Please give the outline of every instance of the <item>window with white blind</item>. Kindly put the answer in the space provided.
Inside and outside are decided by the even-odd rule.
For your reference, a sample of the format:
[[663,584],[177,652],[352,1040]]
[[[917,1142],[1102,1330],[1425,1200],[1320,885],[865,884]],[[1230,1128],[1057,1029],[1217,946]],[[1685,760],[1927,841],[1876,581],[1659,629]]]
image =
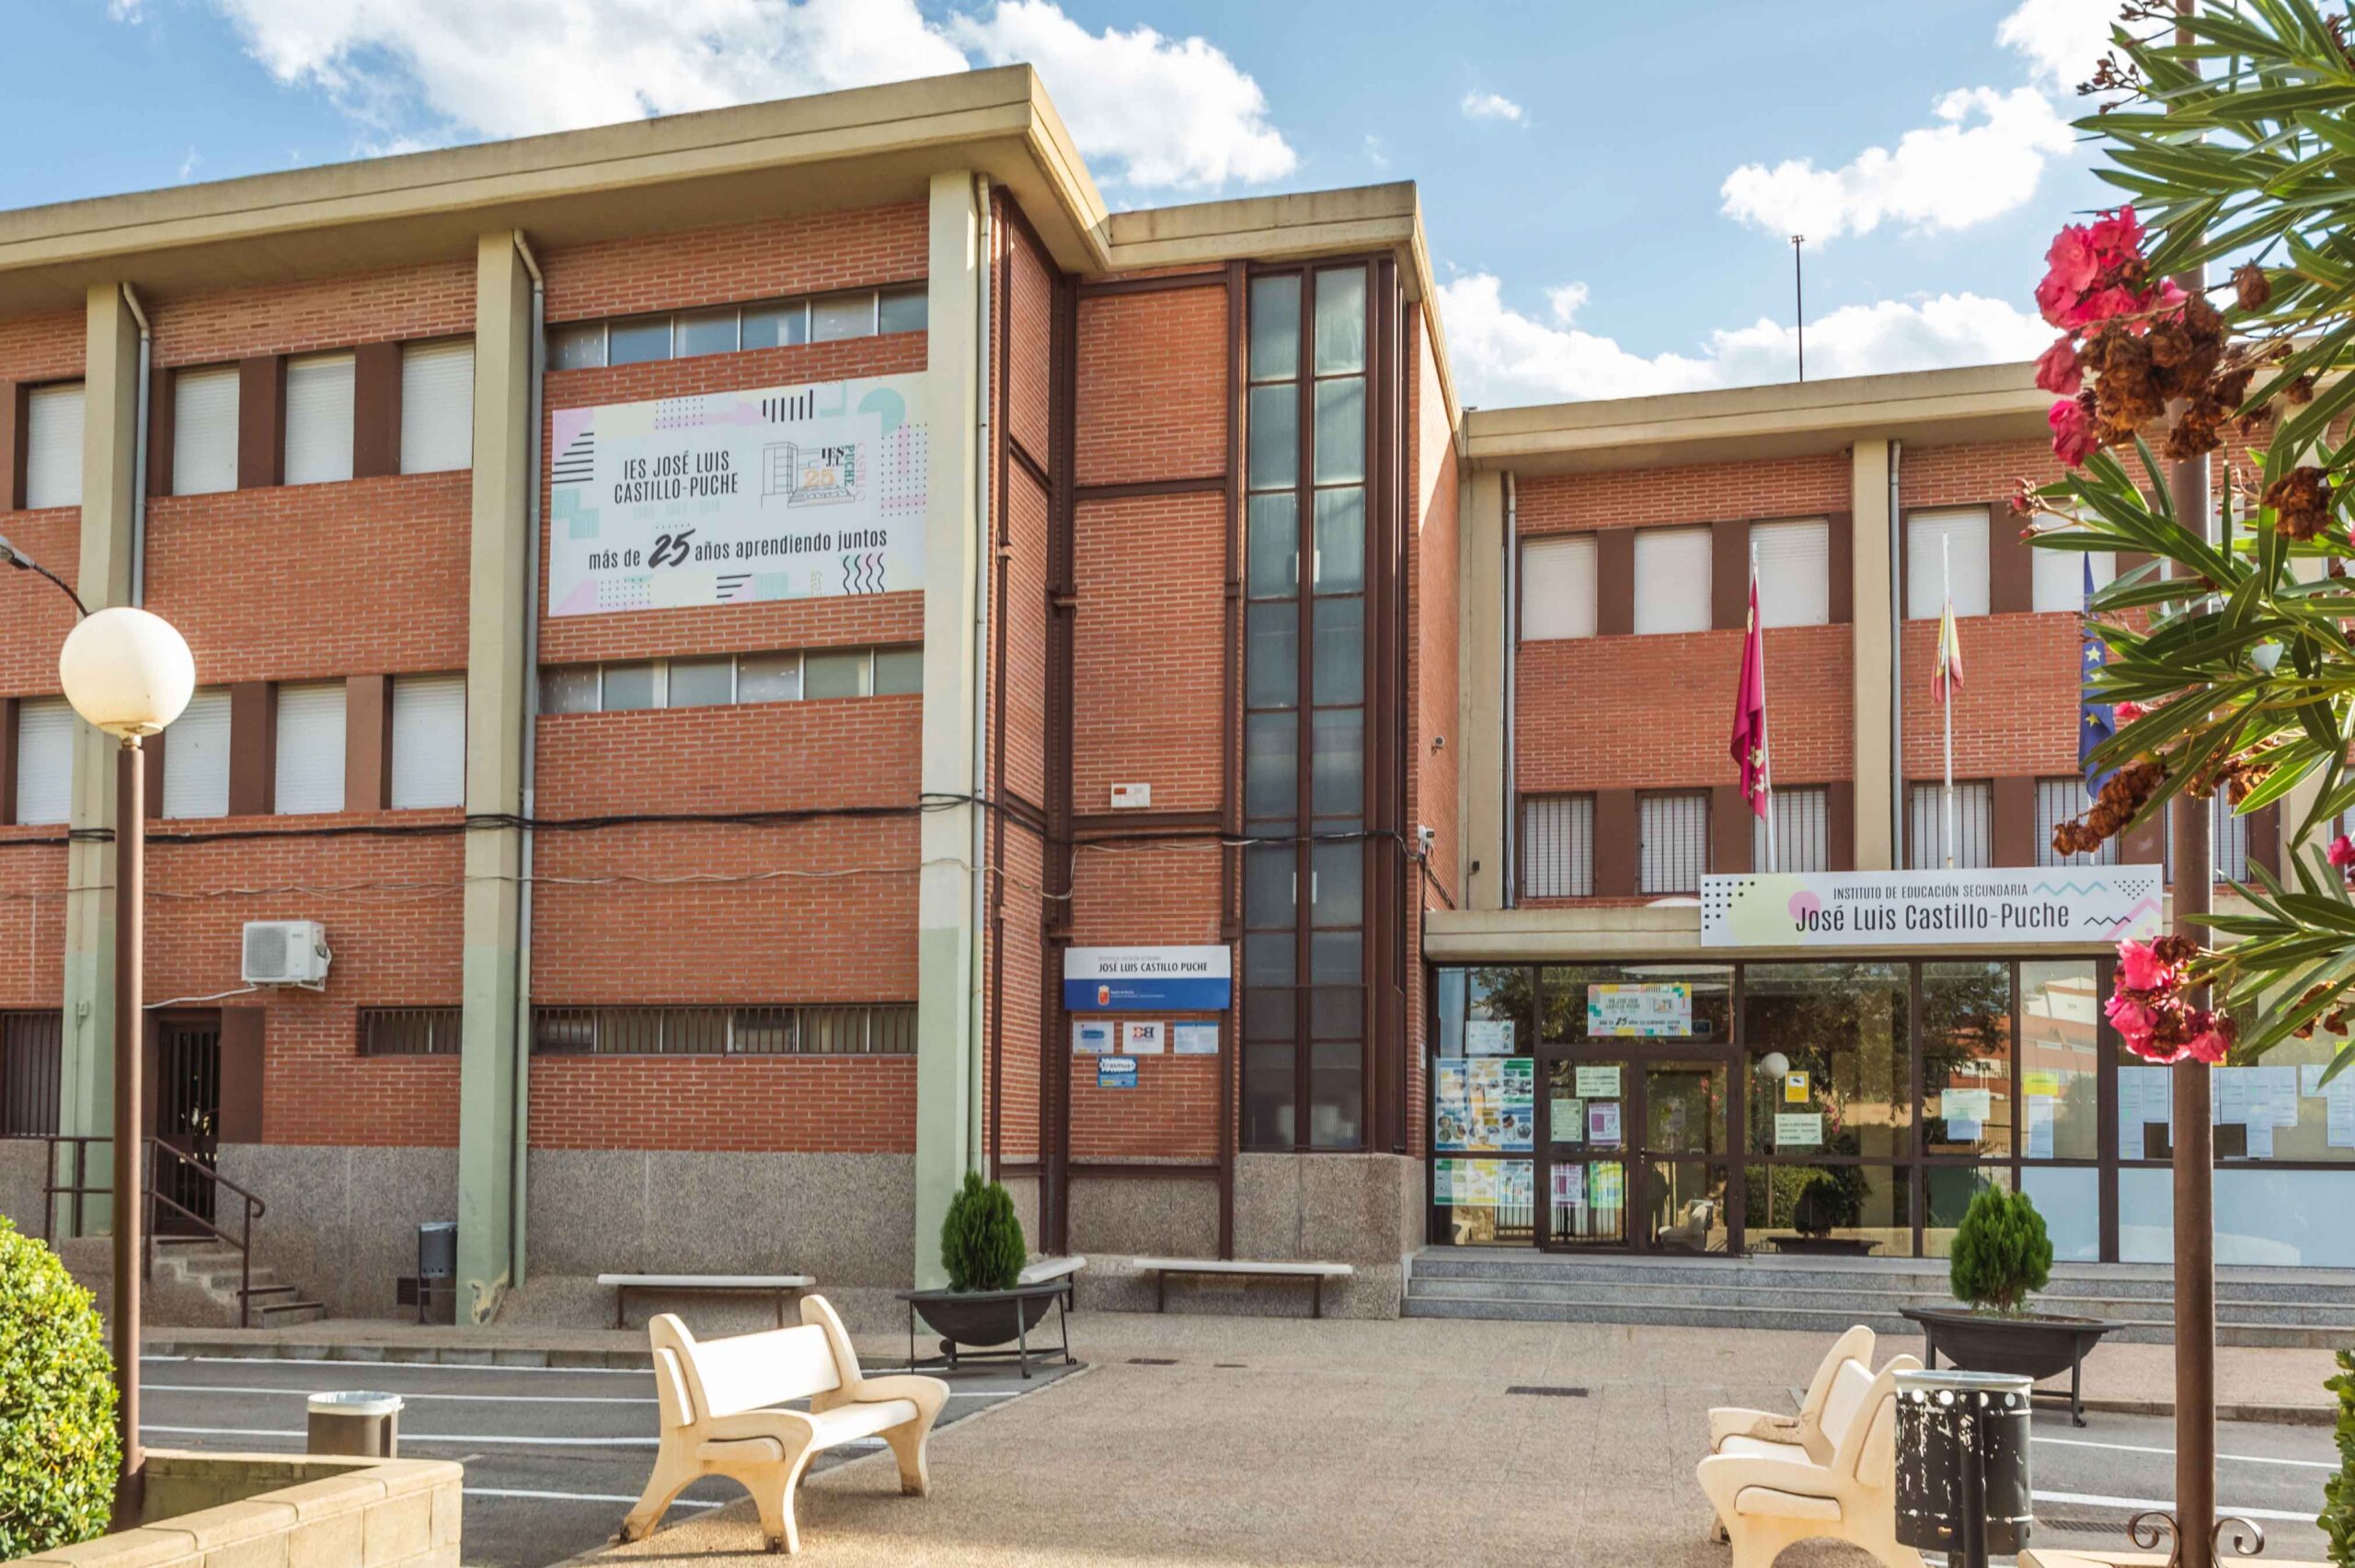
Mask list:
[[1713,600],[1712,557],[1713,530],[1707,526],[1639,529],[1636,533],[1634,555],[1634,631],[1640,635],[1706,631],[1712,625]]
[[2093,854],[2062,855],[2051,847],[2054,830],[2062,822],[2080,819],[2093,805],[2081,775],[2039,778],[2037,784],[2037,865],[2047,866],[2118,864],[2120,837],[2108,838]]
[[2115,555],[2108,552],[2087,553],[2056,549],[2032,549],[2032,609],[2038,612],[2079,612],[2084,606],[2085,562],[2091,562],[2093,588],[2097,591],[2112,581],[2116,574]]
[[[1825,786],[1776,787],[1770,795],[1775,839],[1773,869],[1781,872],[1817,872],[1828,869],[1829,791]],[[1752,814],[1752,869],[1761,873],[1769,869],[1766,820]]]
[[1697,893],[1707,866],[1708,796],[1706,791],[1639,796],[1637,804],[1638,891],[1645,894]]
[[[1992,784],[1987,780],[1957,781],[1953,787],[1953,866],[1957,869],[1982,869],[1993,864]],[[1914,783],[1909,789],[1908,867],[1913,869],[1944,869],[1947,864],[1945,832],[1945,794],[1942,783]]]
[[1528,540],[1522,544],[1519,635],[1524,641],[1592,637],[1597,633],[1597,542],[1592,534],[1574,534]]
[[24,506],[29,509],[79,505],[81,498],[84,415],[84,387],[79,382],[33,388],[27,394]]
[[224,492],[238,487],[239,371],[233,365],[175,372],[172,387],[173,425],[171,491],[175,496]]
[[455,807],[464,802],[465,740],[465,682],[464,675],[396,676],[393,683],[393,707],[390,806],[396,809]]
[[1760,622],[1763,627],[1823,624],[1831,620],[1830,525],[1828,520],[1817,519],[1755,523],[1748,532],[1756,561]]
[[[2235,813],[2225,799],[2218,795],[2206,804],[2211,815],[2211,850],[2217,881],[2247,881],[2249,875],[2249,817]],[[2163,870],[2166,882],[2173,883],[2173,849],[2172,813],[2189,797],[2178,795],[2163,808],[2159,824]]]
[[19,825],[66,823],[71,816],[72,762],[75,716],[69,704],[62,698],[24,699],[18,705],[15,819]]
[[170,818],[223,817],[228,813],[231,731],[231,701],[227,690],[217,688],[196,691],[180,717],[170,726],[165,745],[161,815]]
[[1522,896],[1525,898],[1591,897],[1595,888],[1592,849],[1593,801],[1591,795],[1531,796],[1523,799],[1521,842]]
[[285,363],[283,483],[293,485],[349,480],[352,473],[354,418],[354,360],[350,352],[293,358]]
[[1989,612],[1988,553],[1990,514],[1987,507],[1916,510],[1906,518],[1906,613],[1909,619],[1936,619],[1942,614],[1946,573],[1950,564],[1952,602],[1957,616],[1981,616]]
[[469,468],[472,459],[474,372],[474,344],[470,338],[405,345],[402,354],[400,472],[407,475]]
[[341,811],[345,804],[346,731],[345,688],[341,681],[281,685],[277,692],[274,773],[275,811],[280,814],[312,814]]

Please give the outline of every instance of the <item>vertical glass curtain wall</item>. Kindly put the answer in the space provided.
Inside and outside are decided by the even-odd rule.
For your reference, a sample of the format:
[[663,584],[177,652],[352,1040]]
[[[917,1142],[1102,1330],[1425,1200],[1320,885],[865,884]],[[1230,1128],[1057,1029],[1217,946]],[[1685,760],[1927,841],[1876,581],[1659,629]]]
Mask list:
[[1243,1147],[1253,1149],[1358,1149],[1365,1144],[1366,622],[1370,303],[1366,264],[1257,275],[1250,282],[1247,355],[1244,762],[1246,836],[1255,841],[1244,850]]
[[[1532,1211],[1481,1198],[1531,1190],[1545,1172],[1507,1168],[1548,1157],[1526,1137],[1485,1140],[1441,1094],[1488,1056],[1519,1059],[1541,1085],[1552,1062],[1626,1060],[1637,1076],[1646,1063],[1717,1058],[1732,1068],[1728,1205],[1740,1219],[1738,1245],[1751,1253],[1844,1251],[1879,1257],[1945,1256],[1970,1198],[1989,1185],[2025,1191],[2038,1203],[2060,1261],[2165,1262],[2170,1254],[2169,1071],[2126,1056],[2101,1018],[2111,963],[2091,958],[1832,959],[1801,963],[1493,966],[1434,969],[1431,1082],[1432,1240],[1525,1245],[1540,1239]],[[2338,1040],[2288,1041],[2259,1064],[2216,1070],[2218,1259],[2228,1264],[2355,1267],[2355,1230],[2343,1218],[2355,1200],[2355,1071],[2327,1085],[2320,1078]],[[1595,992],[1670,981],[1686,987],[1690,1000],[1679,1028],[1634,1039],[1590,1033]],[[1644,1147],[1633,1137],[1624,1149],[1629,1191],[1645,1192],[1686,1150]]]

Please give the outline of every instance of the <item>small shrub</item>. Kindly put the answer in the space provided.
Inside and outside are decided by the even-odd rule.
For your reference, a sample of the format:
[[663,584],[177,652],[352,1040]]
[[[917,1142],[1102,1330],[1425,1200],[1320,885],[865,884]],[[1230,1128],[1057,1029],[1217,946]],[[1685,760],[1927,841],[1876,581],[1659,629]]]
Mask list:
[[2328,1561],[2338,1568],[2355,1568],[2355,1351],[2341,1350],[2336,1356],[2339,1373],[2325,1383],[2339,1398],[2335,1438],[2340,1459],[2339,1472],[2325,1482],[2325,1507],[2316,1521],[2328,1539]]
[[1950,1282],[1953,1295],[1977,1308],[1989,1308],[2005,1314],[2019,1312],[2028,1296],[2047,1285],[2053,1252],[2044,1223],[2028,1196],[1991,1185],[1975,1196],[1955,1233],[1950,1254]]
[[113,1421],[115,1392],[103,1326],[90,1292],[75,1284],[58,1257],[41,1242],[20,1234],[6,1217],[0,1217],[0,1562],[91,1539],[107,1530],[121,1455]]
[[969,1171],[943,1221],[940,1259],[954,1291],[990,1291],[1008,1289],[1017,1285],[1027,1253],[1025,1239],[1009,1195],[999,1183],[984,1183],[977,1173]]

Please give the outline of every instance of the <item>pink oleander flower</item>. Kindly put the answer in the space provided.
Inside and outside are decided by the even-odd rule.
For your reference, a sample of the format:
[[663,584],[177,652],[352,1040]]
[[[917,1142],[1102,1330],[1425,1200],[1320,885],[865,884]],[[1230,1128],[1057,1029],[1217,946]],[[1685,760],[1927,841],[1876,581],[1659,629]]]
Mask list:
[[2326,856],[2328,864],[2343,870],[2355,866],[2355,841],[2351,841],[2349,835],[2342,833],[2335,838],[2326,848]]
[[2202,1014],[2202,1018],[2209,1019],[2208,1025],[2187,1043],[2184,1052],[2192,1059],[2211,1066],[2224,1066],[2229,1055],[2231,1042],[2213,1024],[2211,1015]]
[[2089,230],[2083,225],[2066,225],[2056,235],[2048,252],[2048,272],[2036,287],[2036,297],[2047,323],[2063,327],[2062,312],[2092,285],[2102,268]]
[[2119,982],[2126,990],[2146,992],[2171,990],[2177,981],[2173,968],[2158,956],[2151,944],[2121,939],[2117,947],[2120,959]]
[[2157,1016],[2151,1009],[2127,996],[2114,993],[2105,1005],[2105,1013],[2110,1023],[2130,1044],[2140,1041],[2146,1045],[2156,1027]]
[[2053,404],[2048,417],[2055,455],[2069,467],[2080,466],[2098,449],[2099,441],[2092,418],[2080,403],[2073,399],[2063,399]]
[[2065,336],[2054,342],[2037,361],[2036,385],[2040,389],[2065,398],[2074,398],[2082,388],[2083,373],[2073,340]]
[[2074,303],[2064,309],[2057,325],[2073,331],[2078,331],[2112,318],[2135,315],[2146,308],[2146,300],[2121,287],[2112,285],[2081,296]]
[[2129,204],[2099,217],[2086,233],[2086,242],[2099,266],[2108,266],[2127,259],[2140,259],[2144,233],[2132,206]]
[[2122,701],[2113,704],[2113,717],[2116,725],[2121,726],[2132,723],[2143,717],[2148,710],[2143,704],[2131,701]]

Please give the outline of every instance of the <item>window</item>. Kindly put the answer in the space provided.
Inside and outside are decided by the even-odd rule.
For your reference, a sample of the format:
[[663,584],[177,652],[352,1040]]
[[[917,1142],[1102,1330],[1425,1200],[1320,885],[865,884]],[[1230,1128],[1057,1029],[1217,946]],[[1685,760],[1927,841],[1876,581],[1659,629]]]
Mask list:
[[18,708],[15,823],[25,825],[62,823],[70,820],[75,715],[64,698],[22,699]]
[[178,371],[173,376],[172,494],[186,495],[225,492],[238,487],[238,449],[239,371],[235,365]]
[[2120,836],[2106,839],[2094,854],[2060,855],[2052,847],[2053,832],[2060,823],[2083,818],[2092,804],[2081,775],[2041,778],[2037,783],[2037,824],[2036,865],[2042,866],[2118,864]]
[[62,1091],[63,1013],[54,1010],[0,1012],[0,1138],[46,1137],[57,1133]]
[[577,322],[548,327],[547,367],[558,371],[637,363],[925,330],[928,322],[928,295],[924,283],[849,291],[817,297],[770,301],[606,321]]
[[465,796],[465,679],[462,674],[399,676],[394,679],[390,805],[395,810],[462,806]]
[[290,359],[285,366],[284,483],[291,485],[350,480],[352,471],[354,416],[354,359],[347,352]]
[[919,646],[733,655],[546,668],[542,670],[540,707],[544,714],[610,712],[922,692],[924,651]]
[[1704,527],[1645,528],[1636,532],[1634,557],[1634,630],[1638,635],[1707,631],[1712,624],[1713,601],[1712,557],[1713,530]]
[[277,814],[314,814],[341,811],[345,804],[345,687],[339,682],[281,685],[278,690],[275,732],[274,805]]
[[2116,576],[2115,555],[2108,552],[2086,553],[2057,549],[2032,549],[2032,608],[2038,612],[2080,612],[2085,601],[2085,562],[2091,561],[2093,586],[2097,591],[2109,584]]
[[462,1009],[455,1007],[396,1007],[359,1009],[359,1053],[363,1056],[435,1056],[456,1057],[462,1054]]
[[1521,896],[1533,898],[1593,896],[1594,887],[1593,847],[1593,801],[1591,795],[1531,796],[1523,800],[1521,846]]
[[33,388],[27,394],[24,506],[30,509],[80,505],[83,459],[84,387],[77,382]]
[[474,345],[470,338],[404,345],[402,354],[400,472],[417,474],[463,469],[471,466],[473,429]]
[[1753,523],[1748,536],[1756,561],[1760,624],[1764,627],[1824,624],[1831,620],[1830,523],[1826,519]]
[[[1769,796],[1775,834],[1774,869],[1782,872],[1817,872],[1828,869],[1829,790],[1822,785],[1774,788]],[[1765,818],[1752,815],[1752,869],[1763,873],[1769,867]]]
[[1988,570],[1989,509],[1980,507],[1914,511],[1906,518],[1906,613],[1909,619],[1937,619],[1943,612],[1946,572],[1950,568],[1953,608],[1958,616],[1985,615],[1989,606]]
[[1597,541],[1591,533],[1527,540],[1522,545],[1519,635],[1522,641],[1592,637],[1597,634]]
[[231,732],[231,702],[227,690],[216,688],[197,691],[179,718],[169,727],[165,745],[161,816],[169,818],[224,817],[228,814]]
[[1698,893],[1707,865],[1708,797],[1706,791],[1639,796],[1637,806],[1638,892],[1648,895]]
[[[2211,815],[2211,852],[2217,881],[2245,881],[2248,879],[2249,818],[2234,812],[2227,800],[2219,795],[2205,804]],[[2173,853],[2172,813],[2189,797],[2179,795],[2164,807],[2160,818],[2163,871],[2167,881],[2173,883]]]
[[1362,263],[1267,273],[1252,278],[1248,296],[1245,721],[1245,830],[1260,842],[1244,852],[1244,989],[1240,1054],[1244,1146],[1269,1149],[1362,1147],[1365,1010],[1363,946],[1367,624],[1366,601],[1369,273]]
[[534,1007],[531,1048],[534,1055],[901,1055],[913,1052],[916,1009],[913,1003],[642,1007]]
[[[1953,866],[1957,869],[1980,869],[1992,865],[1992,784],[1987,781],[1957,781],[1953,787]],[[1947,864],[1945,832],[1945,792],[1941,783],[1913,783],[1909,792],[1909,840],[1907,860],[1909,869],[1944,869]]]

